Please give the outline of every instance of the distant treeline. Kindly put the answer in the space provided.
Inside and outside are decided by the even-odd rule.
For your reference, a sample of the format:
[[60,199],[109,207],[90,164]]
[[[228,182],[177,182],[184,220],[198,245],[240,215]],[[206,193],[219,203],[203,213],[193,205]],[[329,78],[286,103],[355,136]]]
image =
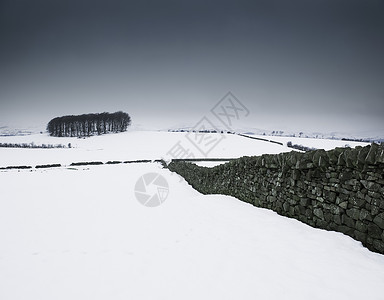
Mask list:
[[[37,149],[35,148],[43,149],[62,148],[66,148],[66,146],[61,144],[54,145],[50,144],[47,144],[37,145],[33,143],[0,143],[0,148],[30,148]],[[68,144],[68,148],[71,148],[71,144]]]
[[169,129],[168,132],[185,132],[190,133],[188,132],[199,133],[218,133],[225,134],[223,133],[231,134],[235,134],[235,132],[226,131],[222,130],[221,131],[215,130],[202,130],[184,129],[179,129],[173,130]]
[[348,138],[343,138],[340,140],[344,141],[348,141],[361,142],[370,143],[373,141],[370,139],[364,139]]
[[48,123],[47,128],[48,131],[51,136],[64,137],[80,137],[110,133],[114,133],[126,131],[131,122],[130,116],[124,112],[121,111],[113,113],[107,113],[107,112],[95,114],[72,115],[54,118]]
[[304,146],[302,145],[294,144],[290,141],[288,142],[287,143],[287,147],[288,147],[299,150],[304,151],[312,151],[317,150],[316,148]]

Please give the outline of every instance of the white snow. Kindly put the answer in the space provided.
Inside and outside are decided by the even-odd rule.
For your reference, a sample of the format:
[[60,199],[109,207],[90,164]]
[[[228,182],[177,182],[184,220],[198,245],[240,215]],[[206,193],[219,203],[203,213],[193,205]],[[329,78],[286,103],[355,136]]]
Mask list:
[[[273,137],[266,137],[269,139],[284,142],[283,146],[272,143],[229,134],[222,135],[223,139],[206,155],[198,149],[205,151],[204,145],[199,144],[200,137],[194,141],[194,136],[190,134],[190,139],[186,139],[186,133],[177,132],[145,131],[129,131],[124,133],[90,137],[85,139],[52,137],[45,134],[39,134],[24,136],[0,136],[0,143],[33,143],[37,145],[48,144],[55,145],[59,144],[66,145],[70,143],[73,148],[59,149],[32,149],[10,148],[0,148],[0,167],[15,165],[29,165],[34,166],[40,164],[60,164],[67,165],[73,162],[86,161],[100,161],[105,162],[114,160],[119,161],[148,159],[152,160],[164,158],[166,159],[177,158],[170,153],[171,149],[178,143],[197,158],[237,158],[243,156],[261,155],[265,153],[273,154],[292,151],[294,149],[286,147],[286,143],[289,139],[294,143],[328,150],[336,147],[343,146],[348,143],[353,147],[360,145],[367,145],[367,143],[346,142],[337,140]],[[214,138],[219,137],[218,133],[210,135]],[[256,136],[263,138],[265,136]]]
[[277,136],[267,136],[247,135],[253,137],[257,137],[275,141],[283,143],[285,146],[290,140],[294,144],[301,145],[318,149],[330,150],[339,147],[350,147],[354,148],[357,146],[364,146],[369,145],[369,143],[363,142],[348,141],[344,140],[336,139],[309,138]]
[[199,166],[205,167],[209,167],[209,168],[217,166],[223,164],[227,163],[229,161],[195,161],[197,162],[192,162],[195,164]]
[[[0,148],[0,167],[4,167],[12,165],[30,165],[59,163],[64,165],[79,161],[101,161],[106,162],[110,160],[117,160],[119,161],[149,159],[153,160],[163,158],[179,158],[167,153],[178,143],[197,158],[228,158],[234,158],[244,156],[260,155],[266,153],[279,153],[292,151],[292,149],[279,145],[261,141],[254,140],[231,134],[227,134],[223,135],[223,139],[205,156],[191,141],[186,138],[186,133],[179,133],[148,131],[131,131],[118,134],[112,134],[100,136],[95,136],[84,139],[51,137],[45,134],[41,134],[26,136],[22,136],[0,137],[0,143],[29,143],[33,142],[37,145],[48,144],[59,144],[68,145],[69,142],[75,148],[57,149],[31,149],[9,148]],[[205,151],[205,147],[198,144],[199,138],[196,142],[198,147]],[[214,138],[218,137],[218,134],[210,134]]]
[[[384,280],[384,256],[369,251],[358,242],[342,234],[312,228],[295,220],[282,217],[271,211],[254,207],[229,196],[217,195],[202,195],[190,187],[182,178],[155,163],[114,165],[38,170],[14,170],[0,171],[0,300],[37,299],[230,299],[382,299],[382,284]],[[54,163],[67,164],[78,161],[157,159],[165,156],[171,147],[179,141],[188,148],[198,151],[185,137],[185,133],[151,132],[132,132],[81,139],[69,138],[56,138],[40,135],[17,137],[0,137],[0,142],[45,144],[70,143],[77,148],[69,149],[12,149],[0,148],[0,166]],[[207,157],[226,158],[292,151],[287,147],[227,134],[224,139]],[[154,208],[143,207],[135,198],[134,187],[140,176],[154,171],[165,177],[169,185],[169,196],[161,206]],[[222,162],[200,162],[207,167]]]
[[[97,166],[75,170],[61,169],[38,171],[16,171],[0,172],[1,191],[0,210],[0,299],[8,300],[21,299],[266,299],[382,299],[382,284],[384,280],[384,256],[370,252],[359,243],[342,234],[315,229],[294,220],[279,216],[271,211],[257,208],[228,196],[216,195],[204,196],[192,189],[187,183],[157,163],[104,166]],[[139,177],[147,172],[159,172],[169,183],[169,197],[161,206],[154,208],[143,207],[134,197],[134,186]]]

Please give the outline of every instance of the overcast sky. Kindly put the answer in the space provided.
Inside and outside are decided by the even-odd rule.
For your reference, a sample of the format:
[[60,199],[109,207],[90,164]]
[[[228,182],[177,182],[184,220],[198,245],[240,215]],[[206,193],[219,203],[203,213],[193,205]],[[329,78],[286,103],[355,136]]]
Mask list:
[[122,110],[128,112],[134,121],[141,124],[157,121],[166,124],[198,121],[230,90],[250,111],[247,122],[257,128],[274,126],[284,128],[307,126],[318,130],[384,129],[384,1],[376,0],[277,0],[195,1],[57,0],[0,0],[0,120],[5,121],[17,115],[25,120],[48,122],[50,118],[60,115]]

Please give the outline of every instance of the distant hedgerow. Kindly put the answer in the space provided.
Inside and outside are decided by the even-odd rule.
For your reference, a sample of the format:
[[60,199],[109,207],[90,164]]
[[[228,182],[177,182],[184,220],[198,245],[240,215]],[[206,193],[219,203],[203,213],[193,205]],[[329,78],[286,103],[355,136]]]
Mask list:
[[120,111],[113,113],[107,113],[107,112],[95,114],[71,115],[61,117],[57,117],[53,119],[48,123],[47,128],[48,131],[51,136],[64,137],[80,137],[110,133],[114,133],[126,131],[128,126],[131,124],[131,118],[127,113]]
[[[66,148],[66,146],[61,144],[51,145],[53,144],[43,144],[39,145],[35,144],[33,142],[31,143],[0,143],[0,148],[30,148],[37,149],[35,148],[44,149],[62,148]],[[71,144],[68,144],[68,148],[71,148]]]
[[312,151],[317,150],[316,148],[304,146],[303,145],[293,144],[292,143],[290,140],[288,143],[287,141],[287,147],[288,147],[299,150],[304,151]]

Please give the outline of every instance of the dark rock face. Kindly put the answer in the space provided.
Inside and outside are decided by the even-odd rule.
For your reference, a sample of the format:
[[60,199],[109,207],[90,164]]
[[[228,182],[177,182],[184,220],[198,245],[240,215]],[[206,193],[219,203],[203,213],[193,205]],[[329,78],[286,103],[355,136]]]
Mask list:
[[222,194],[234,196],[241,200],[259,207],[268,208],[282,215],[297,219],[314,227],[341,232],[361,242],[370,250],[384,254],[384,146],[373,144],[366,147],[358,147],[354,149],[337,148],[330,151],[318,150],[305,153],[292,152],[275,155],[264,155],[256,157],[244,157],[213,168],[200,167],[189,162],[179,161],[174,161],[169,164],[168,168],[184,177],[195,189],[205,194]]

